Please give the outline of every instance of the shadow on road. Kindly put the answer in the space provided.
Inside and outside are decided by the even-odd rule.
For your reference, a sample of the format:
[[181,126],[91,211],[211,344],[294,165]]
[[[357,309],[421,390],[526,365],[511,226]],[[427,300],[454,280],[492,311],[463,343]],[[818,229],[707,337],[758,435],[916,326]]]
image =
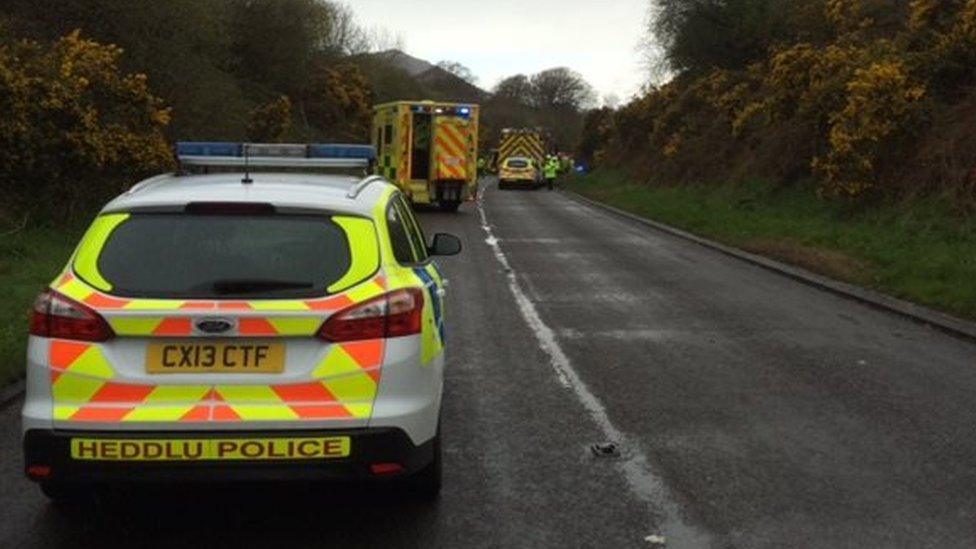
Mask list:
[[200,547],[227,546],[276,546],[286,541],[291,547],[320,546],[414,545],[404,540],[423,539],[422,534],[436,520],[438,504],[419,502],[402,493],[383,487],[323,485],[275,486],[262,485],[229,487],[200,485],[170,486],[163,488],[119,488],[101,491],[90,503],[70,506],[49,505],[40,520],[45,524],[42,545],[106,547],[121,545],[131,546]]

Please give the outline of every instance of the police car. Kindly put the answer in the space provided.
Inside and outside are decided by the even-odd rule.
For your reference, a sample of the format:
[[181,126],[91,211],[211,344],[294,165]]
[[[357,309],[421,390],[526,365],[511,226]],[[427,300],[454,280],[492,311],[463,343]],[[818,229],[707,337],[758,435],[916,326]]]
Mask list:
[[127,481],[395,479],[423,496],[436,496],[441,484],[440,414],[444,363],[444,281],[432,257],[459,254],[462,245],[454,235],[437,234],[429,244],[404,195],[382,178],[313,173],[319,169],[363,168],[372,163],[375,153],[365,146],[180,143],[177,148],[182,171],[145,180],[104,207],[82,239],[66,268],[35,301],[30,322],[26,400],[22,412],[26,473],[53,500],[75,499],[93,484]]
[[510,157],[504,160],[499,171],[499,189],[506,189],[520,186],[525,187],[535,187],[538,179],[538,171],[533,164],[533,160],[527,157],[517,157]]

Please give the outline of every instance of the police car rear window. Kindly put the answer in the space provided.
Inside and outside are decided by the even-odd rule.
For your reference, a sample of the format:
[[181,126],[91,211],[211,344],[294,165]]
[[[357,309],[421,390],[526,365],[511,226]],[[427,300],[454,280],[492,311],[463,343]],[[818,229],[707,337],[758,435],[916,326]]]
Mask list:
[[510,168],[525,168],[529,166],[528,160],[518,159],[511,159],[506,162],[506,166]]
[[221,299],[230,298],[255,299],[284,299],[322,296],[349,271],[352,259],[348,239],[344,230],[329,218],[316,216],[247,215],[134,214],[112,232],[98,256],[97,263],[99,274],[112,285],[111,293],[116,296],[143,298]]

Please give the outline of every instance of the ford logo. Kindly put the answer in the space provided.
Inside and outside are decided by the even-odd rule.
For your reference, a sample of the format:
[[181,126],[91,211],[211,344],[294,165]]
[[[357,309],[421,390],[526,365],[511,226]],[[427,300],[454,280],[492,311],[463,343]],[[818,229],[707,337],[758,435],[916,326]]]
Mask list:
[[228,319],[210,318],[196,321],[195,326],[198,331],[207,334],[212,334],[214,335],[227,333],[233,329],[234,323]]

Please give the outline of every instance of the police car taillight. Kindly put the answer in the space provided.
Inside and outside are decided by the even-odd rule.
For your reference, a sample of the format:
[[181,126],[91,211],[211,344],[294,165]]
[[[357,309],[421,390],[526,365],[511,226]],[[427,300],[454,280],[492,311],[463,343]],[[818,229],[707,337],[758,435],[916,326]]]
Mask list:
[[395,291],[337,313],[327,320],[320,330],[320,337],[330,342],[340,342],[402,337],[421,333],[424,298],[423,292],[418,289],[406,289]]
[[96,312],[84,305],[68,298],[51,290],[48,290],[38,296],[34,303],[30,320],[30,334],[37,336],[70,340],[98,342],[106,341],[114,337],[114,333],[105,320]]

